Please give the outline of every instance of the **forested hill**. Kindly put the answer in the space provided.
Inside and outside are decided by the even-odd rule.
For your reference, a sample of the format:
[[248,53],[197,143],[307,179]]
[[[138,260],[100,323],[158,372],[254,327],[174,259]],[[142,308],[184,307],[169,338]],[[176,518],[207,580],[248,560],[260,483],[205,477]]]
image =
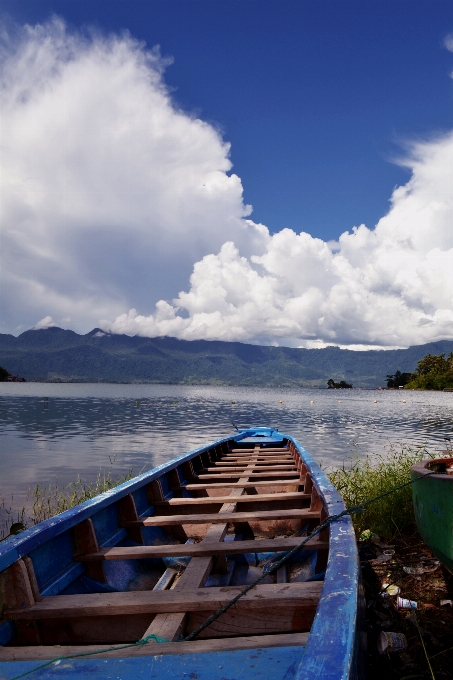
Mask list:
[[325,386],[329,378],[350,382],[355,386],[384,386],[386,375],[396,371],[411,372],[416,369],[417,362],[429,353],[436,354],[453,351],[453,341],[441,341],[402,350],[377,351],[373,350],[359,352],[330,347],[322,349],[297,349],[251,345],[237,342],[203,341],[187,341],[170,338],[146,338],[104,334],[98,328],[83,336],[71,331],[53,327],[46,329],[25,331],[19,337],[0,333],[0,364],[13,374],[22,376],[28,380],[52,380],[94,382],[138,382],[161,383],[302,386]]

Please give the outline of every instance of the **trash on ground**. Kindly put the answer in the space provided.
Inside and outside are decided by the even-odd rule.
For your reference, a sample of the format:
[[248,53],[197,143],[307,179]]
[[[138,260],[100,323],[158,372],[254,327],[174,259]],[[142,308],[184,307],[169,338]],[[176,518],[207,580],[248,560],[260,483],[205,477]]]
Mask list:
[[383,631],[380,634],[377,641],[377,647],[380,654],[391,653],[400,653],[406,650],[408,645],[406,636],[401,633]]
[[398,609],[417,609],[417,602],[404,598],[398,597],[397,600],[397,605]]
[[448,606],[453,607],[453,601],[449,599],[443,599],[445,600],[440,600],[440,606]]

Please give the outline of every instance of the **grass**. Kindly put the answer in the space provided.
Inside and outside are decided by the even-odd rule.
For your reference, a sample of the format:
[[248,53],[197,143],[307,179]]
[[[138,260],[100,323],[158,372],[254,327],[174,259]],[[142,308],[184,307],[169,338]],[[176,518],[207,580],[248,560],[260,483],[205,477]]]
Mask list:
[[[403,444],[400,449],[392,446],[387,454],[363,458],[353,458],[349,467],[343,466],[339,469],[329,472],[328,476],[343,498],[347,507],[358,505],[398,486],[410,480],[410,467],[422,459],[437,457],[424,447],[413,448]],[[369,529],[374,533],[389,540],[415,522],[413,507],[411,486],[407,486],[370,505],[364,512],[353,516],[354,527],[358,535],[363,531]]]
[[18,529],[27,528],[61,513],[81,503],[107,491],[134,477],[132,468],[124,475],[113,477],[113,469],[114,460],[110,460],[110,468],[105,473],[99,472],[94,482],[86,482],[79,475],[75,481],[62,488],[59,485],[58,481],[47,486],[39,484],[29,489],[25,505],[19,510],[13,510],[14,498],[8,506],[0,491],[0,509],[2,517],[0,519],[0,540],[2,540]]

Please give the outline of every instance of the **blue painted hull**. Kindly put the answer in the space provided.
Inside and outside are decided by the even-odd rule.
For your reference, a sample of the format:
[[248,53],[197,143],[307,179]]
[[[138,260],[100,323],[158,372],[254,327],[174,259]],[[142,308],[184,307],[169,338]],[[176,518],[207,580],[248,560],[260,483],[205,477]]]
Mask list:
[[[165,557],[134,559],[110,558],[117,549],[133,552],[137,547],[148,555],[160,554],[176,542],[174,535],[171,541],[161,527],[143,526],[144,518],[155,517],[157,505],[169,513],[170,503],[193,506],[187,469],[203,471],[227,451],[239,450],[238,445],[251,450],[259,444],[262,452],[277,446],[291,454],[311,494],[310,508],[320,507],[321,518],[339,513],[345,508],[342,499],[306,450],[293,438],[265,428],[254,428],[192,451],[0,544],[0,591],[6,615],[0,623],[0,680],[13,678],[44,663],[44,659],[75,652],[83,653],[138,640],[148,626],[146,608],[138,603],[135,608],[101,620],[93,615],[88,626],[86,618],[74,618],[69,625],[63,615],[35,623],[28,613],[52,603],[72,603],[71,596],[89,607],[96,601],[114,601],[124,593],[130,608],[134,591],[148,592],[159,588],[154,581],[164,569],[166,575],[175,563],[170,560],[187,560],[179,569],[183,569],[191,558]],[[364,678],[363,595],[361,591],[357,550],[351,519],[346,515],[329,526],[328,555],[323,582],[313,581],[313,591],[321,594],[311,615],[307,614],[298,600],[279,610],[272,611],[272,602],[255,617],[247,618],[247,604],[229,617],[226,613],[218,630],[213,626],[206,638],[187,642],[154,643],[109,653],[62,660],[32,673],[31,678],[79,677],[154,678],[223,680],[227,678],[258,680],[262,678],[309,680],[318,679],[340,680]],[[234,593],[259,566],[251,566],[249,555],[226,555],[225,568],[209,573],[202,593]],[[104,561],[80,561],[80,529],[92,527],[98,552]],[[245,509],[254,508],[253,501],[269,490],[255,483],[252,494],[235,499]],[[299,565],[300,592],[304,592],[304,569],[313,568],[323,551],[312,551],[314,558]],[[275,598],[276,608],[285,586],[270,585],[259,586]],[[200,622],[193,603],[193,613],[185,615],[193,629]],[[290,491],[281,508],[299,507]],[[162,495],[160,501],[150,501],[149,489],[155,489],[157,484]],[[211,496],[196,512],[210,512]],[[126,520],[131,508],[136,512],[136,522]],[[17,610],[18,591],[25,600]],[[247,540],[247,536],[233,536],[231,540]],[[9,590],[16,588],[12,605]],[[261,485],[273,486],[270,477]],[[274,496],[269,507],[278,507]],[[185,546],[186,555],[192,548]]]

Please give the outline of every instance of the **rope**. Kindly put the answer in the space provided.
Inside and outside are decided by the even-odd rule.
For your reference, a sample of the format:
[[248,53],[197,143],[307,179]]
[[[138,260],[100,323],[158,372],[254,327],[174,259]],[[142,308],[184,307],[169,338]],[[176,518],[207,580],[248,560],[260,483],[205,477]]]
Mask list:
[[[317,527],[295,547],[288,552],[277,562],[270,567],[267,572],[248,585],[226,604],[220,608],[195,630],[179,641],[190,641],[206,628],[230,608],[241,598],[269,575],[278,569],[310,540],[335,521],[346,515],[351,515],[363,512],[367,506],[397,491],[437,472],[430,472],[422,476],[397,486],[392,489],[364,502],[359,505],[348,508],[337,514],[329,517]],[[169,642],[165,638],[161,638],[155,635],[149,635],[133,643],[104,649],[74,654],[59,656],[45,662],[25,672],[10,679],[11,680],[18,680],[36,671],[62,660],[100,654],[134,647],[146,644],[152,639],[158,643]]]
[[152,634],[145,637],[133,643],[124,645],[111,647],[104,649],[85,652],[67,655],[58,656],[43,663],[25,672],[10,679],[11,680],[18,680],[32,673],[48,666],[66,659],[82,657],[130,648],[147,644],[152,639],[158,643],[168,642],[169,641],[156,635]]
[[319,525],[295,547],[287,553],[256,580],[248,585],[231,600],[213,614],[202,624],[186,637],[182,638],[182,641],[190,641],[217,619],[237,602],[241,598],[248,592],[262,581],[270,574],[274,572],[278,569],[310,540],[318,534],[330,524],[335,521],[346,515],[351,515],[363,512],[367,506],[374,502],[394,493],[400,489],[410,485],[419,480],[437,472],[430,472],[425,475],[401,484],[394,488],[358,505],[346,509],[340,513],[328,517],[324,522]]

